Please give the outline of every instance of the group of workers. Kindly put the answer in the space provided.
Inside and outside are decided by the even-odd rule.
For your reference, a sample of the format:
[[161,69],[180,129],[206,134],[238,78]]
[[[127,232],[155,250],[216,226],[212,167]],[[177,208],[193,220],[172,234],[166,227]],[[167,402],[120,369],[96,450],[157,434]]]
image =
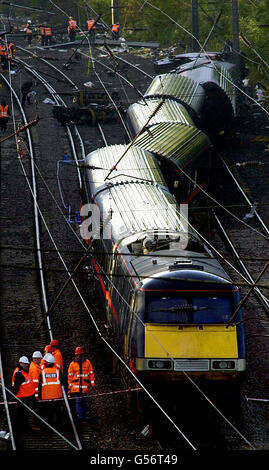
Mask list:
[[[47,24],[47,22],[43,22],[42,24],[38,26],[40,34],[41,46],[51,45],[53,32],[52,31],[52,26]],[[77,21],[70,15],[67,30],[70,42],[74,42],[78,29]],[[96,22],[93,18],[86,21],[86,22],[90,40],[91,44],[95,42]],[[33,28],[32,21],[28,20],[25,28],[26,38],[29,46],[32,42],[33,32]],[[111,31],[112,39],[117,40],[119,39],[120,28],[120,24],[117,22],[111,25]]]
[[[51,25],[48,25],[47,22],[44,22],[38,26],[40,34],[40,38],[41,44],[42,46],[51,45],[52,41],[52,29]],[[33,32],[33,25],[31,20],[28,20],[25,28],[26,38],[27,41],[29,46],[30,46],[32,42]]]
[[44,46],[48,46],[52,44],[52,27],[45,22],[44,23],[40,25],[39,29],[41,37],[41,45]]
[[[77,21],[71,16],[69,18],[69,23],[67,29],[68,35],[71,43],[75,40],[76,33],[78,29]],[[94,19],[90,19],[86,21],[90,40],[91,44],[95,42],[96,22]],[[118,22],[113,24],[112,25],[111,27],[112,39],[117,40],[119,39],[120,28],[120,24]]]
[[[38,410],[43,420],[51,425],[61,426],[61,406],[65,393],[65,389],[68,388],[67,394],[70,398],[74,398],[74,404],[77,420],[80,422],[86,418],[87,410],[87,396],[95,385],[95,377],[93,368],[89,359],[85,356],[83,348],[79,346],[74,349],[75,357],[68,366],[67,377],[67,381],[64,372],[63,358],[58,340],[54,339],[44,347],[44,355],[39,351],[35,351],[30,362],[27,356],[20,357],[18,364],[13,373],[12,380],[12,392],[18,399],[17,411],[18,415],[17,424],[22,428],[30,428],[34,430],[39,430],[37,419],[32,417],[27,414],[27,406],[31,408],[37,413]],[[20,403],[21,400],[26,406]]]

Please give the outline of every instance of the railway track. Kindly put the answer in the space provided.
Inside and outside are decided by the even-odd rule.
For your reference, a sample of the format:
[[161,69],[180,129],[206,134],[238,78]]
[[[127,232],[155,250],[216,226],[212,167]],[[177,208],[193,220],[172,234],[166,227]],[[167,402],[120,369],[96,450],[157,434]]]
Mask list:
[[[267,368],[263,352],[264,342],[268,336],[268,257],[268,217],[266,201],[266,180],[265,175],[261,168],[266,161],[265,146],[262,142],[267,142],[268,136],[266,121],[268,121],[266,115],[258,128],[254,131],[240,127],[242,134],[238,140],[223,148],[219,157],[219,171],[215,174],[215,189],[208,199],[208,206],[214,206],[213,210],[209,208],[211,221],[206,230],[202,227],[202,232],[213,248],[212,252],[221,260],[224,268],[239,285],[244,301],[243,305],[244,317],[247,339],[247,371],[245,379],[242,384],[239,396],[236,390],[225,396],[220,390],[208,390],[209,396],[216,400],[216,404],[244,435],[248,436],[251,421],[256,423],[256,434],[252,441],[252,445],[262,448],[264,423],[266,422],[266,405],[259,407],[259,416],[255,416],[258,403],[264,403],[260,400],[266,399],[266,382],[263,368]],[[210,424],[209,429],[212,433],[212,446],[216,445],[229,450],[245,448],[239,433],[234,433],[232,429],[225,421],[219,422],[218,426],[210,408],[202,421],[208,420]],[[250,405],[248,398],[253,392],[258,398]],[[251,155],[256,161],[256,171],[253,170],[253,164],[248,161]],[[254,289],[250,288],[256,281],[258,285]],[[211,440],[209,432],[205,445]],[[233,402],[237,404],[234,408],[229,405]],[[187,411],[187,423],[190,417]],[[203,429],[199,427],[201,436]],[[198,409],[203,409],[201,403]],[[241,167],[242,171],[237,170]]]
[[[62,268],[57,260],[57,256],[61,256],[62,250],[67,252],[68,259],[70,266],[75,266],[74,260],[79,257],[80,258],[82,252],[81,241],[74,237],[75,230],[71,231],[70,239],[70,243],[67,250],[66,238],[62,244],[63,239],[61,231],[57,230],[57,222],[59,225],[59,220],[55,222],[55,209],[59,210],[61,218],[69,227],[64,231],[68,234],[69,228],[74,220],[75,213],[68,212],[68,220],[63,213],[63,209],[59,209],[64,201],[59,196],[59,187],[55,184],[56,178],[56,163],[61,159],[60,152],[64,152],[67,147],[67,143],[56,149],[50,150],[47,139],[47,135],[42,136],[42,129],[34,135],[35,157],[35,162],[34,168],[38,176],[39,186],[38,191],[39,195],[38,200],[38,204],[45,215],[43,220],[44,224],[41,230],[44,243],[38,252],[41,253],[45,260],[43,269],[45,273],[45,281],[49,294],[49,301],[43,305],[43,314],[40,314],[40,305],[34,308],[35,312],[39,312],[33,320],[29,319],[28,340],[27,347],[23,342],[20,336],[18,340],[18,351],[17,355],[22,355],[21,348],[24,348],[24,354],[28,354],[29,358],[33,350],[40,349],[51,339],[51,326],[44,327],[44,312],[48,311],[48,306],[54,302],[56,294],[59,290],[59,285],[63,284],[64,271],[67,271],[67,267]],[[60,340],[64,351],[67,341],[71,346],[66,346],[69,350],[67,354],[71,358],[73,346],[77,344],[77,342],[88,345],[89,340],[94,338],[94,333],[89,334],[88,329],[88,325],[83,329],[81,328],[82,316],[77,315],[73,322],[74,328],[69,331],[70,325],[67,328],[66,318],[69,314],[68,322],[70,320],[73,308],[81,309],[82,306],[77,307],[78,301],[74,301],[71,306],[69,300],[60,301],[57,302],[57,310],[60,309],[65,312],[65,318],[54,309],[50,314],[56,335]],[[62,105],[63,101],[58,95],[57,97],[55,91],[41,76],[39,70],[38,74],[33,67],[18,59],[18,61],[26,72],[34,76],[35,84],[38,88],[37,82],[41,82],[51,94],[52,98],[58,100]],[[67,130],[70,137],[74,134],[77,140],[76,144],[72,141],[70,145],[70,153],[76,154],[77,148],[80,153],[79,158],[83,158],[85,153],[83,141],[76,127],[71,125]],[[47,448],[48,443],[42,444],[42,436],[33,436],[25,435],[20,442],[21,447],[24,449]],[[14,359],[15,352],[14,349],[8,351],[4,342],[6,352],[5,356],[10,359],[4,366],[7,371],[7,382],[10,382],[10,375],[15,366]],[[56,436],[49,445],[49,448],[60,449],[68,448],[70,444],[65,442],[60,436]],[[29,225],[25,229],[29,237],[32,232],[32,226],[33,218],[30,209],[26,207],[23,195],[21,204],[28,214]],[[83,429],[83,433],[79,436],[89,445],[93,445],[90,436],[92,432],[86,424]],[[35,256],[36,250],[24,246],[21,252],[28,254],[30,258]],[[36,286],[37,280],[27,282],[33,286],[33,291],[30,298],[33,299],[40,294],[36,290]],[[78,178],[79,174],[75,166],[73,174],[78,180],[75,191],[78,196],[79,194],[80,183]],[[42,158],[42,141],[44,138],[43,146],[54,158]],[[12,237],[7,241],[2,236],[2,243],[10,248],[12,254]],[[61,186],[66,184],[70,178],[66,174],[63,178],[64,171],[62,171],[61,178]],[[53,238],[48,232],[56,234],[57,243],[59,242],[61,247],[59,248],[54,245]],[[6,342],[15,335],[11,330],[10,334],[3,333]],[[70,289],[66,289],[65,295],[69,298],[74,298],[74,292],[70,293]],[[11,202],[12,198],[7,195],[6,187],[2,188],[6,198]],[[109,397],[110,392],[102,393],[104,402]],[[76,197],[68,192],[68,200],[75,201]],[[54,210],[49,211],[48,206],[48,199],[54,206]],[[30,145],[24,142],[25,149],[24,158],[27,158],[27,148]],[[36,274],[41,269],[31,267],[36,279]],[[103,140],[105,135],[100,126],[98,128]],[[25,281],[18,276],[22,289]],[[41,107],[39,102],[39,112],[41,119],[45,117],[40,110]],[[24,316],[21,319],[24,329],[26,322]],[[76,240],[73,254],[69,247],[74,246],[74,239]],[[4,442],[3,440],[3,445],[9,446],[10,441]],[[22,238],[17,244],[18,247],[22,245]],[[8,278],[6,281],[8,285],[13,285]],[[8,321],[2,316],[3,321],[8,325]],[[60,124],[56,130],[62,132]],[[12,323],[11,328],[13,329],[16,324]],[[5,213],[5,208],[4,206],[1,213]],[[5,298],[2,298],[3,304],[5,304]],[[85,273],[88,279],[87,269]],[[40,336],[42,330],[44,336]],[[104,386],[105,379],[101,385]],[[31,108],[28,110],[31,115]],[[22,180],[22,187],[25,183]],[[6,310],[10,313],[10,309]],[[12,297],[9,292],[9,297]]]
[[[32,299],[36,299],[40,296],[41,305],[37,305],[35,311],[32,316],[28,315],[29,327],[45,318],[47,326],[46,328],[50,341],[53,337],[53,331],[51,325],[51,320],[49,315],[44,316],[48,310],[48,298],[45,274],[46,269],[44,268],[41,251],[40,221],[39,218],[40,216],[46,228],[47,228],[46,222],[40,208],[37,196],[37,187],[35,163],[34,146],[31,134],[27,128],[25,143],[28,154],[29,160],[24,167],[23,158],[25,154],[22,149],[22,144],[17,142],[18,150],[17,149],[18,161],[21,165],[22,173],[26,181],[21,183],[25,185],[25,189],[28,185],[28,197],[33,198],[33,218],[31,222],[34,222],[34,228],[29,226],[27,230],[35,236],[32,246],[36,248],[32,250],[36,255],[36,268],[35,264],[32,266],[34,279],[32,285],[39,280],[40,290],[40,294],[37,290],[33,292]],[[12,357],[11,348],[13,349],[13,362],[14,360],[14,353],[19,357],[22,353],[22,348],[27,350],[26,354],[31,358],[31,354],[36,347],[35,343],[38,339],[33,340],[28,331],[28,336],[30,339],[23,344],[19,342],[18,347],[21,351],[14,350],[12,342],[9,344],[4,344],[5,356],[7,359],[5,366],[9,368],[13,363],[8,359]],[[27,125],[26,117],[19,100],[13,88],[10,85],[10,90],[16,102],[17,107],[23,118],[24,125]],[[2,333],[4,337],[4,341],[7,341],[10,336],[4,328],[11,323],[3,314],[1,319],[3,323]],[[78,448],[82,447],[75,427],[73,418],[66,398],[65,402],[77,440]],[[27,448],[28,444],[34,440],[24,435],[20,443],[23,448]],[[16,449],[13,430],[14,425],[9,420],[9,430],[12,437],[12,447]],[[15,202],[23,205],[21,201],[25,202],[25,191],[22,190],[21,195]],[[66,438],[56,431],[58,437],[63,438],[63,441],[68,442]],[[12,328],[16,327],[20,329],[20,325],[13,321]],[[25,204],[30,216],[29,202]],[[23,284],[27,285],[27,281],[23,278]],[[40,446],[35,437],[35,445]],[[59,444],[54,442],[52,445],[57,447]],[[68,448],[68,446],[64,445],[59,448]],[[70,441],[68,444],[75,447]],[[40,442],[43,441],[42,437],[39,438]],[[32,351],[28,350],[31,346]],[[40,351],[44,348],[39,347]],[[5,84],[9,85],[7,80]],[[19,436],[16,436],[18,441]],[[23,323],[21,319],[20,324]]]
[[[87,314],[82,315],[82,321],[77,317],[74,324],[70,339],[70,320],[74,309],[81,310],[81,302],[76,300],[74,305],[70,306],[68,301],[69,297],[74,299],[74,293],[70,285],[65,293],[64,300],[62,297],[63,304],[59,303],[52,313],[53,324],[55,324],[57,337],[61,340],[67,358],[71,358],[69,342],[81,340],[94,355],[93,347],[91,342],[96,340],[95,334],[91,331],[89,326],[81,328],[81,324],[88,322],[88,318]],[[59,195],[57,184],[55,184],[55,163],[63,158],[63,148],[54,148],[55,155],[54,158],[47,158],[45,151],[48,142],[46,130],[41,128],[36,136],[39,148],[42,149],[37,154],[38,167],[40,171],[39,177],[44,186],[44,181],[51,182],[50,191],[53,186],[53,197],[61,207],[62,201]],[[68,246],[69,250],[68,257],[69,265],[74,267],[80,258],[81,254],[81,248],[79,243],[75,238],[73,233],[69,233],[69,230],[63,230],[64,236],[63,238],[61,229],[59,232],[59,218],[55,217],[55,210],[48,211],[48,193],[47,188],[41,187],[40,193],[44,198],[44,209],[48,218],[48,224],[51,229],[58,233],[60,252],[64,252]],[[50,294],[50,303],[53,301],[59,292],[59,285],[63,284],[63,273],[55,272],[63,269],[59,266],[59,262],[55,253],[51,252],[52,248],[48,237],[43,227],[43,234],[48,243],[48,249],[44,248],[44,257],[45,263],[51,269],[46,269],[46,281],[48,285]],[[103,136],[99,136],[100,128],[92,129],[81,128],[81,133],[83,136],[76,145],[80,154],[78,159],[83,158],[84,153],[102,145]],[[79,206],[79,202],[77,196],[79,192],[79,180],[74,190],[73,188],[73,180],[78,177],[74,168],[72,182],[70,183],[71,191],[66,192],[65,196],[68,201],[77,201],[77,209]],[[94,437],[94,433],[98,434],[97,425],[93,423],[93,427],[94,431],[88,427],[84,433],[83,440],[92,446],[92,440]],[[202,446],[207,447],[213,445],[223,448],[225,439],[221,434],[216,445],[209,440],[202,442],[201,437],[197,435],[198,443],[198,448],[200,441]],[[39,339],[40,349],[47,341],[48,329],[43,334],[43,338],[39,337],[40,333],[40,329],[38,329],[38,335],[36,336],[35,345]],[[114,138],[112,143],[116,143],[121,140],[122,129],[117,133],[120,124],[116,124],[115,129]],[[178,449],[186,448],[171,437],[170,441],[165,442],[162,447],[167,448],[173,442]],[[174,416],[176,421],[182,423],[182,409],[174,411]],[[65,183],[70,177],[70,173],[66,172],[64,178],[62,172],[61,179],[62,187],[66,189]],[[213,440],[214,434],[217,424],[212,417],[210,432]],[[89,295],[88,290],[83,281],[85,278],[85,272],[81,284],[81,288],[85,295]],[[75,211],[72,209],[68,214],[69,220],[75,221]],[[54,120],[54,125],[49,127],[56,127],[59,134],[63,134],[63,130]],[[196,419],[193,411],[190,416],[186,414],[185,421],[189,423],[190,419]],[[206,409],[200,401],[195,401],[195,408],[199,409],[199,405]],[[17,235],[17,246],[21,245],[21,237]],[[25,233],[31,233],[31,228],[25,226]],[[190,432],[193,433],[193,424],[188,424],[186,427],[190,426]],[[43,110],[45,116],[46,114],[46,106],[40,105]],[[25,320],[21,318],[24,330],[26,327]],[[228,440],[233,441],[233,437],[228,433]],[[108,126],[104,124],[104,136]],[[137,98],[137,94],[135,89],[133,89],[135,98]],[[71,253],[70,247],[74,247],[74,253]],[[74,133],[78,136],[78,130],[74,129]],[[97,312],[100,307],[97,302],[96,306]],[[32,441],[31,448],[33,448],[35,437]],[[69,86],[73,87],[74,83],[69,82]],[[45,68],[49,65],[45,59]],[[29,326],[28,333],[31,331],[32,326]],[[55,73],[58,73],[57,68],[54,67]],[[63,445],[61,441],[61,445],[56,443],[56,447]],[[231,445],[239,445],[237,440],[236,444],[232,443]],[[29,254],[31,259],[34,253]],[[154,417],[157,426],[158,420]],[[85,146],[86,150],[82,141],[86,142]],[[204,411],[204,417],[208,413]],[[7,284],[12,284],[7,280]],[[204,419],[201,414],[200,419]],[[62,310],[65,314],[61,315]],[[97,139],[98,145],[95,144]],[[7,190],[5,186],[4,192]],[[36,282],[32,281],[33,285]],[[38,350],[38,347],[33,348]],[[174,433],[172,428],[171,433]],[[90,298],[92,303],[92,296]]]

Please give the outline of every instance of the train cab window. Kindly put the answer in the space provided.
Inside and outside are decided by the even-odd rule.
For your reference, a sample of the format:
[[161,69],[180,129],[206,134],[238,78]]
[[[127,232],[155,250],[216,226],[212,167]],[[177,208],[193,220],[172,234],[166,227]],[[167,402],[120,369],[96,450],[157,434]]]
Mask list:
[[148,297],[147,304],[147,316],[146,321],[150,323],[182,324],[207,324],[226,323],[229,319],[232,313],[231,301],[229,297],[221,296],[183,296],[158,295]]
[[162,295],[164,296],[148,297],[147,313],[147,317],[146,321],[149,323],[192,323],[191,312],[189,308],[188,302],[187,298],[181,297],[173,297],[166,295]]
[[208,323],[226,323],[231,316],[232,312],[232,306],[231,299],[227,296],[204,296],[200,297],[193,297],[193,304],[198,307],[195,313],[195,323],[201,323],[199,322]]

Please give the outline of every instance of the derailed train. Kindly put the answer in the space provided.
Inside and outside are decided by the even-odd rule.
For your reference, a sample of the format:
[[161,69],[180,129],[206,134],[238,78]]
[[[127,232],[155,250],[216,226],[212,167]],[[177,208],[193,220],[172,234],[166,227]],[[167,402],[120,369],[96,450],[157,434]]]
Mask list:
[[[101,234],[96,233],[91,240],[91,260],[106,311],[107,322],[114,332],[124,359],[136,376],[146,381],[161,380],[182,380],[186,373],[198,379],[218,380],[235,379],[246,369],[245,340],[241,309],[231,323],[227,325],[240,301],[238,289],[193,228],[186,233],[186,218],[181,213],[179,203],[195,203],[201,187],[207,185],[212,138],[229,131],[235,111],[234,66],[219,55],[199,57],[198,55],[173,73],[156,76],[141,101],[130,106],[127,118],[128,127],[134,138],[131,144],[107,146],[92,152],[85,158],[83,203],[95,204],[102,217]],[[85,239],[88,235],[87,212],[81,227]]]

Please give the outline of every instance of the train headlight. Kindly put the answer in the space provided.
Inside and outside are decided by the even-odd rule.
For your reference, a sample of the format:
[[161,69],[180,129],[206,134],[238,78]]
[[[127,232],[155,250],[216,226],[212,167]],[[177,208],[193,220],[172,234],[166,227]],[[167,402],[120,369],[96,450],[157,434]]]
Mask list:
[[213,361],[212,368],[214,369],[223,370],[227,370],[235,369],[235,361],[227,360],[221,360],[219,361]]
[[222,361],[220,362],[219,363],[219,368],[222,369],[227,369],[228,367],[228,362]]
[[159,360],[151,360],[149,361],[148,362],[148,367],[151,369],[171,369],[171,361]]

